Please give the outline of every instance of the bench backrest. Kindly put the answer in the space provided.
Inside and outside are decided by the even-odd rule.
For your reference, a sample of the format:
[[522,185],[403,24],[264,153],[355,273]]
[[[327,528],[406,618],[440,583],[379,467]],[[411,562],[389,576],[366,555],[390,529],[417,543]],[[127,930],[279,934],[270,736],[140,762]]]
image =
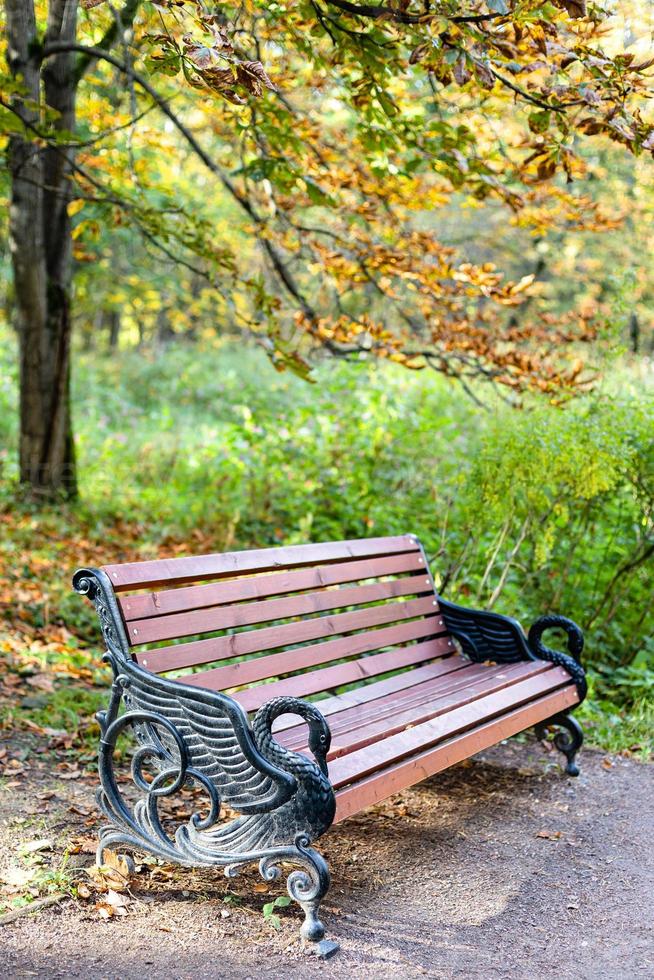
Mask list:
[[294,546],[104,566],[115,590],[136,661],[155,673],[203,668],[183,675],[184,682],[224,691],[244,687],[237,699],[250,711],[275,695],[305,696],[420,664],[455,652],[446,631],[422,547],[414,535],[390,537]]

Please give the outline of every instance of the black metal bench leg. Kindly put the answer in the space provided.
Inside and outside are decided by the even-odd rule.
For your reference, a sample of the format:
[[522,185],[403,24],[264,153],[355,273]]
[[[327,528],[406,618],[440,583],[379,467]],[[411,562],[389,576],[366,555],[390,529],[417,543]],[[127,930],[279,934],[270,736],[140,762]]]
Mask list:
[[576,756],[584,741],[583,731],[578,721],[568,713],[560,713],[534,727],[538,739],[544,739],[549,728],[559,728],[564,730],[556,733],[553,740],[556,747],[567,758],[566,773],[571,776],[579,776],[579,769],[575,761]]
[[[325,939],[325,929],[319,917],[320,905],[330,886],[330,877],[327,864],[322,855],[311,847],[307,836],[300,834],[295,839],[296,858],[290,858],[301,867],[291,872],[287,879],[287,890],[290,897],[299,904],[304,913],[304,919],[300,931],[301,938],[309,944],[308,949],[323,959],[327,959],[336,953],[340,948],[338,943]],[[280,877],[281,871],[275,859],[265,858],[260,863],[260,872],[265,881],[272,881]]]

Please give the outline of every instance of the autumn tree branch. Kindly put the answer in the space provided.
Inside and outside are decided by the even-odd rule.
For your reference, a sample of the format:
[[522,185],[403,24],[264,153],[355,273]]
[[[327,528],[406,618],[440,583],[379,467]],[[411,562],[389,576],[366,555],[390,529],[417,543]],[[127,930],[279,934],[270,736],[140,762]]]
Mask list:
[[[119,40],[119,36],[131,27],[142,0],[126,0],[125,6],[119,11],[114,11],[114,18],[104,35],[95,47],[100,50],[107,51]],[[90,68],[97,62],[98,58],[90,53],[80,54],[75,71],[75,78],[78,83]]]
[[[65,51],[73,51],[88,57],[93,60],[102,60],[112,65],[125,75],[131,77],[138,86],[145,91],[172,123],[204,165],[216,176],[223,186],[257,226],[262,227],[266,222],[255,210],[249,200],[240,193],[228,176],[208,154],[175,112],[170,108],[169,101],[156,90],[142,75],[109,52],[97,47],[93,47],[71,42],[55,42],[43,46],[41,54],[44,59]],[[263,236],[257,236],[274,269],[287,292],[299,303],[306,316],[313,320],[317,318],[316,312],[302,294],[291,272],[273,243]]]
[[441,16],[445,19],[457,23],[481,23],[504,16],[498,13],[459,15],[450,15],[431,9],[429,4],[425,4],[426,10],[421,14],[410,14],[403,10],[398,8],[382,5],[357,4],[346,0],[325,0],[329,5],[356,16],[368,19],[377,19],[384,18],[399,23],[410,25],[426,23],[435,16]]

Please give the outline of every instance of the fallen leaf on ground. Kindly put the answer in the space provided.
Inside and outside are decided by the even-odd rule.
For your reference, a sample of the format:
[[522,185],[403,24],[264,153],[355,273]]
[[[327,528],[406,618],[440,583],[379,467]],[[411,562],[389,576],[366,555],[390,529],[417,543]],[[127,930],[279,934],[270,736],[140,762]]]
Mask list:
[[48,692],[52,692],[54,689],[54,685],[53,678],[47,674],[38,674],[26,678],[26,682],[29,686]]
[[51,850],[54,846],[53,840],[44,838],[22,844],[19,849],[22,854],[26,854],[37,853],[46,850]]
[[68,807],[69,812],[78,815],[84,816],[88,816],[91,812],[90,808],[80,806],[76,804],[73,804]]
[[126,859],[112,851],[104,850],[104,863],[100,865],[94,865],[86,869],[88,875],[98,889],[104,892],[110,890],[117,892],[123,892],[128,889],[131,876],[130,867]]
[[27,869],[16,867],[10,867],[1,873],[0,880],[4,883],[13,887],[22,888],[30,881],[34,873],[33,869]]
[[113,889],[110,888],[107,893],[105,900],[109,904],[113,906],[116,910],[125,909],[132,902],[129,898]]
[[112,917],[115,913],[114,907],[107,903],[101,902],[97,902],[94,907],[99,914],[100,918],[104,919],[108,919]]
[[97,837],[76,837],[78,838],[73,838],[68,848],[69,854],[78,854],[82,853],[87,854],[95,854],[97,849]]

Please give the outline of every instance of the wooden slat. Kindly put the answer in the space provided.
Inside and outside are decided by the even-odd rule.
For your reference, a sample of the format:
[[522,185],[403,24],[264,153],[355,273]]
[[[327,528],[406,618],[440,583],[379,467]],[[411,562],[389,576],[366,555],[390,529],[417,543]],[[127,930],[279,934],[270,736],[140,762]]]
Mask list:
[[[530,661],[505,666],[477,664],[467,661],[462,668],[423,681],[411,687],[379,697],[372,702],[350,707],[328,715],[332,738],[332,748],[343,745],[342,738],[357,738],[356,733],[362,730],[373,732],[383,737],[410,724],[415,724],[441,712],[442,704],[463,704],[493,690],[498,690],[513,683],[551,668],[551,663]],[[294,726],[275,735],[284,745],[294,750],[306,748],[308,729],[305,723],[296,723]],[[454,701],[442,699],[454,697]],[[345,754],[339,750],[336,754]]]
[[[457,653],[437,661],[384,679],[317,702],[319,709],[328,719],[333,736],[369,719],[379,717],[389,712],[388,705],[399,706],[421,703],[429,698],[444,685],[454,683],[456,678],[470,675],[470,669],[477,667]],[[274,734],[285,746],[300,750],[306,746],[308,729],[305,723],[298,720],[297,716],[280,716],[273,725]],[[366,658],[363,663],[367,663],[370,658]]]
[[180,584],[196,580],[207,580],[228,576],[281,569],[375,556],[384,556],[401,552],[414,552],[418,550],[418,543],[412,535],[299,545],[149,561],[107,565],[103,567],[117,592],[135,588],[148,588],[161,584]]
[[410,595],[432,594],[431,584],[427,585],[424,576],[412,576],[399,579],[346,588],[328,589],[287,597],[230,606],[220,606],[161,617],[134,620],[129,624],[128,631],[130,643],[136,645],[195,635],[296,617]]
[[[501,691],[539,674],[551,673],[553,669],[551,664],[531,662],[527,664],[518,665],[523,670],[499,672],[490,668],[486,670],[486,676],[478,674],[475,678],[465,679],[467,671],[463,670],[447,677],[440,690],[434,688],[431,698],[426,690],[413,704],[388,705],[387,710],[378,717],[343,726],[334,732],[329,757],[330,761],[352,753],[403,731],[410,726],[418,726],[454,710]],[[540,693],[561,685],[553,681],[548,686],[544,680]]]
[[[447,655],[453,650],[453,644],[446,638],[442,637],[419,643],[330,667],[304,673],[237,692],[232,696],[248,711],[256,710],[264,703],[274,697],[282,696],[305,697],[309,695],[319,693],[395,670],[401,670],[437,657],[444,657],[433,666],[434,671],[446,672],[452,668],[453,657]],[[199,683],[204,675],[196,675]],[[192,678],[180,678],[187,683]],[[199,686],[210,686],[206,683]],[[212,689],[221,690],[218,686]],[[319,702],[321,710],[323,702]]]
[[[125,622],[247,600],[253,600],[381,577],[425,570],[425,564],[419,552],[409,552],[378,558],[373,558],[330,565],[319,565],[294,571],[280,571],[234,579],[220,581],[204,585],[188,586],[144,594],[133,594],[117,597]],[[425,572],[424,583],[427,587],[433,583]]]
[[[442,628],[435,619],[425,619],[408,623],[402,623],[386,628],[301,647],[275,654],[270,654],[221,667],[213,668],[198,674],[185,675],[182,680],[188,683],[220,690],[247,685],[320,665],[331,661],[354,657],[362,653],[382,649],[437,634]],[[453,650],[455,645],[447,638],[443,644]],[[396,669],[390,665],[387,670]]]
[[[394,622],[399,622],[434,613],[436,599],[429,597],[369,607],[362,610],[321,617],[219,637],[199,640],[141,652],[137,657],[138,661],[151,670],[159,672],[252,654],[323,638],[330,635],[341,634]],[[295,650],[279,656],[268,673],[264,673],[255,679],[273,676],[309,665],[301,662]],[[284,671],[280,666],[282,655],[296,662]],[[443,631],[442,619],[432,624],[432,632],[437,633]],[[233,670],[241,669],[244,674],[248,662],[235,665]],[[250,681],[229,681],[225,686],[232,686]],[[343,644],[344,656],[348,656],[348,639]],[[264,659],[272,660],[274,655],[270,654]],[[392,642],[398,642],[403,638],[400,632],[398,639]],[[354,648],[353,654],[361,651]],[[229,668],[216,668],[225,671]],[[378,645],[383,645],[381,638]]]
[[424,750],[447,738],[451,737],[466,729],[473,727],[547,693],[557,686],[569,685],[570,677],[562,668],[558,667],[516,683],[510,687],[449,711],[444,715],[393,735],[383,740],[339,758],[330,767],[330,779],[336,788],[361,779],[374,771],[386,768],[408,756]]
[[531,727],[576,704],[578,697],[575,687],[570,684],[557,691],[530,702],[503,715],[389,767],[385,770],[353,784],[337,792],[335,823],[339,822],[485,749],[507,738]]
[[[375,711],[375,702],[387,695],[402,692],[411,692],[421,688],[422,684],[440,676],[445,672],[459,670],[470,666],[470,660],[458,654],[453,654],[442,658],[435,662],[426,664],[347,691],[340,694],[321,699],[316,702],[321,712],[331,721],[333,715],[351,708],[356,708],[358,712]],[[276,734],[290,728],[300,727],[295,716],[285,715],[277,718],[273,724],[273,732]],[[267,699],[271,684],[249,690],[235,693],[233,697],[245,706],[244,699],[252,692],[263,692],[262,703]],[[368,669],[372,661],[388,658],[388,654],[379,654],[372,657],[366,657],[364,663]],[[428,648],[429,644],[440,641],[430,641],[405,648],[406,652],[414,651],[419,647]],[[317,689],[321,693],[341,684],[327,683]],[[314,671],[308,677],[334,670],[338,668],[325,668],[321,671]],[[353,673],[352,679],[343,683],[352,683],[357,681],[358,675]],[[382,670],[372,672],[369,676],[376,676],[386,671]],[[347,668],[355,666],[348,662]],[[415,659],[414,664],[421,662]]]

